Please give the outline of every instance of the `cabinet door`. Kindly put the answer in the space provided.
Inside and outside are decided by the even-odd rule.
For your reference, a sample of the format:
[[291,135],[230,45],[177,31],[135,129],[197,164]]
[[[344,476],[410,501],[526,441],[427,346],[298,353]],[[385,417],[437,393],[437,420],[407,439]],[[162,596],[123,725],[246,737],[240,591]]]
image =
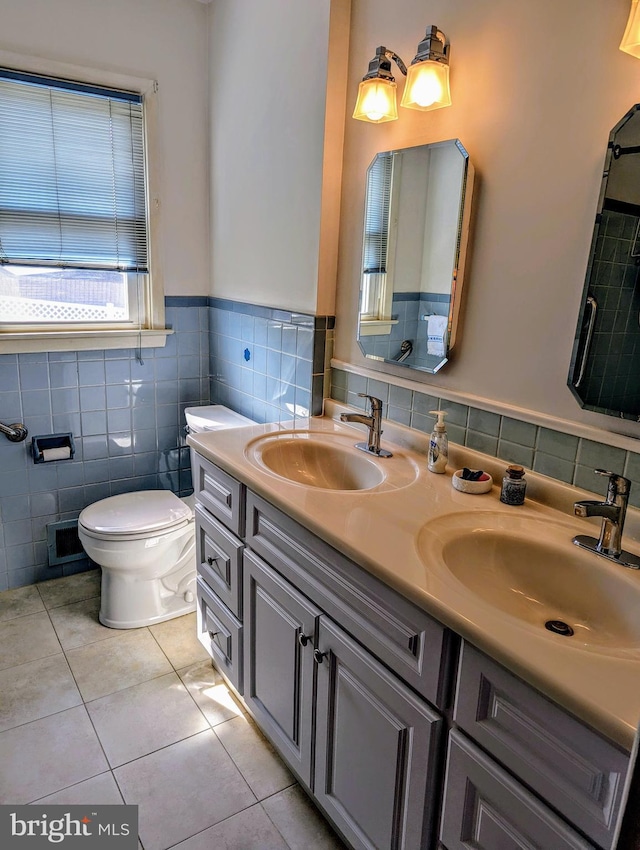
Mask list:
[[311,782],[312,723],[313,706],[314,644],[317,620],[321,612],[275,571],[250,551],[244,550],[244,640],[245,682],[244,699],[260,726],[307,787]]
[[314,654],[317,666],[316,751],[314,793],[319,803],[353,847],[359,850],[425,850],[433,845],[431,838],[434,808],[438,800],[439,776],[439,751],[442,734],[442,719],[365,650],[324,615],[320,620],[318,647]]
[[456,730],[452,730],[450,734],[445,795],[440,838],[448,850],[553,850],[594,850],[594,845],[584,840],[506,772]]

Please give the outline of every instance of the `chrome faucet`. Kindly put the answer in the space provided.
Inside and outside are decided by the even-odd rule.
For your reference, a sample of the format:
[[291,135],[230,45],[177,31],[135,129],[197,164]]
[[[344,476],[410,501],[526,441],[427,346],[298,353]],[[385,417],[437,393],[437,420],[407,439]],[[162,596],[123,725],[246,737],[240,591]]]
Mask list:
[[356,448],[373,454],[379,457],[391,457],[392,453],[380,447],[382,412],[382,400],[364,393],[358,393],[359,397],[367,398],[370,402],[370,415],[343,413],[340,416],[340,421],[345,422],[352,422],[364,424],[369,428],[368,438],[366,442],[360,442],[355,444]]
[[602,525],[599,539],[584,535],[578,535],[572,540],[575,544],[632,569],[640,569],[640,558],[622,549],[622,536],[631,483],[626,477],[597,468],[594,473],[609,477],[606,501],[579,501],[574,504],[574,512],[576,516],[585,517],[597,516],[602,517]]

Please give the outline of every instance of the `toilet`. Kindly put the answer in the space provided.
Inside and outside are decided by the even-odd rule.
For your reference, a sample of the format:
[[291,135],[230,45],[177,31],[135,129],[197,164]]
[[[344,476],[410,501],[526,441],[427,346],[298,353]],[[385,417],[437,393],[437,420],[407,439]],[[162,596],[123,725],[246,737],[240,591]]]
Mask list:
[[[194,496],[180,498],[168,490],[147,490],[108,497],[85,508],[80,514],[78,522],[79,539],[88,556],[102,568],[100,622],[109,628],[126,629],[152,625],[194,611],[196,606],[196,574]],[[219,404],[185,409],[188,431],[197,432],[256,424],[251,420]]]

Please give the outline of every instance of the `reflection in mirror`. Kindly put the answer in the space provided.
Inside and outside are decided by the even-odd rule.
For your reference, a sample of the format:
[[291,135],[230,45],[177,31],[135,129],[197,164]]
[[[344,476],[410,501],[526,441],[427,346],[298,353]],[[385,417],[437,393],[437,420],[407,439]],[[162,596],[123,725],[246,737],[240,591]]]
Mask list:
[[366,357],[435,373],[446,363],[455,341],[468,233],[473,179],[473,169],[466,151],[458,139],[377,154],[367,171],[358,339],[362,351]]
[[636,104],[623,118],[610,134],[601,189],[569,376],[569,386],[583,408],[627,419],[640,420],[640,292],[637,285],[640,262],[640,104]]

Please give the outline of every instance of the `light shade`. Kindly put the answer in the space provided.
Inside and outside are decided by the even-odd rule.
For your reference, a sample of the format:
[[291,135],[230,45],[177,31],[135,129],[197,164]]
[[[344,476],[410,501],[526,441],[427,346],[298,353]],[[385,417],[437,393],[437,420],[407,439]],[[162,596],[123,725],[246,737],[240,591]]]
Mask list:
[[425,60],[409,66],[407,74],[407,79],[401,103],[402,106],[423,111],[431,110],[451,105],[451,99],[449,83],[449,65],[442,62],[430,60]]
[[452,105],[449,84],[449,43],[444,33],[435,26],[429,26],[423,39],[418,45],[417,52],[407,72],[407,79],[401,105],[405,107],[425,111]]
[[398,119],[396,99],[396,81],[377,77],[360,81],[356,105],[353,114],[353,118],[374,123],[380,123]]
[[640,59],[640,7],[639,0],[632,0],[629,16],[619,49]]

